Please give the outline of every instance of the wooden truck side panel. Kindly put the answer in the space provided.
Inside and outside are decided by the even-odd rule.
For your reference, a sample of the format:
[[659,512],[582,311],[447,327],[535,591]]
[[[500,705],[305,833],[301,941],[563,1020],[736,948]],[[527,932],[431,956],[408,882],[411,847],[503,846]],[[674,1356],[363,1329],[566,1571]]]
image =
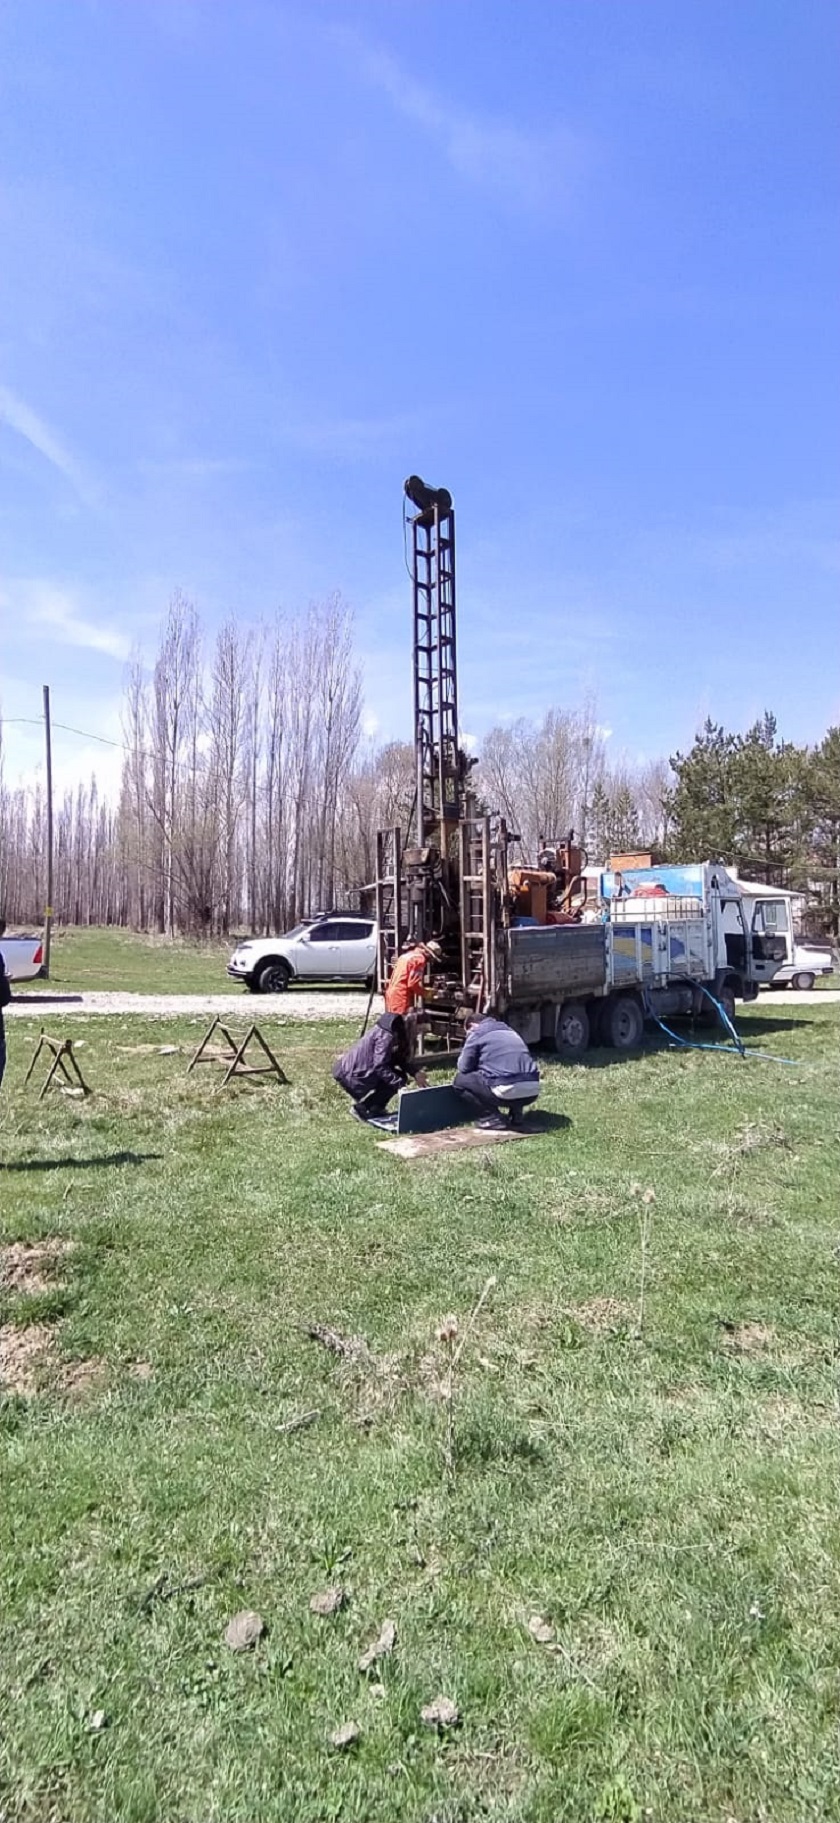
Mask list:
[[574,926],[515,927],[508,932],[505,995],[508,1005],[533,1005],[542,1001],[560,1001],[604,992],[607,984],[607,949],[606,926],[599,924]]

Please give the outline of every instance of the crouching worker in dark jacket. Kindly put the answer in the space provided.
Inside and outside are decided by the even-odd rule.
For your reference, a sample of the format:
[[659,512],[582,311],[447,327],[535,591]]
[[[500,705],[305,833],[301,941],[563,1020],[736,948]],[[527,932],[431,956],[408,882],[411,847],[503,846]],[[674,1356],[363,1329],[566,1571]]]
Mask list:
[[[466,1041],[458,1059],[453,1089],[485,1117],[478,1122],[481,1127],[493,1130],[520,1124],[524,1107],[536,1101],[539,1095],[540,1081],[538,1067],[523,1040],[506,1023],[494,1017],[473,1014],[467,1022]],[[504,1107],[509,1111],[507,1120],[502,1116]]]
[[365,1121],[383,1114],[389,1102],[411,1075],[419,1087],[428,1087],[426,1078],[417,1062],[412,1059],[406,1022],[401,1014],[384,1013],[368,1033],[337,1060],[333,1067],[333,1078],[352,1097],[353,1105],[350,1111],[355,1118]]

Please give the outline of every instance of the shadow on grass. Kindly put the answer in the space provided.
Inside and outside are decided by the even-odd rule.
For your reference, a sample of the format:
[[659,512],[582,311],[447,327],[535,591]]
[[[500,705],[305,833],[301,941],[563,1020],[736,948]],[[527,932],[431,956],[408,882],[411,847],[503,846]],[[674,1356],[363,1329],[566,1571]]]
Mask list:
[[747,1037],[755,1032],[766,1033],[801,1029],[806,1026],[811,1026],[814,1022],[813,1018],[803,1019],[794,1019],[782,1017],[774,1017],[768,1018],[762,1015],[753,1016],[750,1012],[746,1017],[744,1023],[739,1029],[741,1037]]
[[116,1153],[85,1158],[67,1156],[51,1159],[20,1161],[9,1163],[0,1163],[0,1171],[12,1172],[45,1171],[64,1169],[88,1169],[102,1167],[120,1167],[128,1165],[138,1166],[146,1162],[160,1159],[164,1155],[155,1153],[142,1154],[125,1150]]
[[455,1445],[456,1464],[461,1467],[519,1463],[532,1467],[542,1466],[546,1457],[542,1444],[525,1433],[511,1428],[503,1423],[492,1426],[480,1420],[465,1423],[456,1436]]
[[[560,1067],[571,1065],[588,1069],[599,1069],[636,1063],[648,1056],[664,1052],[676,1054],[684,1049],[723,1049],[737,1055],[732,1040],[722,1028],[696,1026],[693,1032],[689,1024],[674,1020],[675,1039],[657,1030],[647,1030],[642,1044],[628,1051],[617,1051],[608,1046],[596,1045],[576,1058],[564,1058],[541,1045],[539,1054]],[[736,1028],[749,1053],[751,1040],[774,1033],[800,1030],[815,1023],[810,1019],[767,1018],[762,1016],[749,1016],[741,1025],[736,1019]]]

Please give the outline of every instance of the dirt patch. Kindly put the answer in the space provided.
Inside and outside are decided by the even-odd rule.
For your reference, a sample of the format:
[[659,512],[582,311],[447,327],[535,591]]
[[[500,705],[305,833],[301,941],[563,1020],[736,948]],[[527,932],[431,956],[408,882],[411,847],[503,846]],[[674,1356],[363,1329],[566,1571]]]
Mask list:
[[760,1151],[776,1149],[791,1150],[791,1142],[782,1128],[777,1125],[763,1122],[746,1122],[736,1131],[732,1139],[718,1148],[723,1155],[713,1173],[715,1177],[725,1174],[733,1168],[733,1162]]
[[[755,1413],[754,1423],[761,1434],[774,1439],[789,1435],[791,1431],[807,1432],[814,1427],[814,1417],[803,1405],[801,1401],[788,1397],[778,1396],[764,1402]],[[818,1413],[818,1420],[826,1421],[826,1413]],[[831,1421],[830,1412],[827,1421]]]
[[151,1381],[154,1377],[154,1368],[150,1362],[143,1360],[137,1360],[128,1364],[128,1372],[131,1377],[142,1382]]
[[622,1644],[618,1628],[602,1617],[591,1615],[580,1615],[575,1627],[575,1637],[571,1647],[571,1656],[593,1676],[601,1674],[622,1655]]
[[576,1305],[566,1306],[563,1313],[582,1328],[595,1335],[612,1333],[636,1326],[638,1318],[636,1309],[625,1301],[609,1298],[595,1298]]
[[464,1803],[471,1805],[477,1793],[497,1801],[501,1794],[510,1802],[524,1788],[527,1778],[527,1768],[523,1756],[517,1747],[500,1745],[491,1750],[481,1751],[476,1749],[453,1753],[446,1758],[454,1783],[464,1782]]
[[362,1336],[347,1336],[326,1325],[312,1323],[305,1326],[305,1333],[335,1357],[339,1364],[339,1379],[343,1390],[352,1396],[356,1405],[356,1423],[366,1426],[382,1413],[393,1408],[401,1394],[407,1390],[407,1381],[401,1356],[394,1354],[375,1354]]
[[739,1324],[723,1322],[721,1326],[723,1346],[735,1352],[749,1354],[763,1351],[775,1343],[775,1331],[760,1322],[747,1322]]
[[52,1285],[59,1262],[71,1251],[73,1242],[56,1238],[37,1243],[17,1242],[7,1244],[0,1251],[0,1291],[29,1295],[45,1292]]
[[57,1378],[58,1388],[65,1396],[76,1399],[82,1399],[103,1388],[107,1377],[107,1362],[98,1356],[61,1365]]
[[727,1219],[737,1226],[755,1228],[778,1226],[779,1219],[776,1213],[764,1204],[752,1204],[730,1195],[724,1205],[724,1212]]
[[449,1398],[446,1363],[440,1353],[430,1352],[423,1355],[416,1364],[416,1384],[421,1396],[433,1402],[444,1402]]
[[28,1398],[38,1391],[50,1362],[54,1341],[54,1332],[45,1325],[32,1325],[24,1327],[9,1324],[0,1327],[0,1388]]
[[564,1188],[562,1200],[550,1210],[549,1219],[555,1226],[566,1226],[574,1224],[584,1227],[626,1219],[631,1199],[630,1193],[617,1194],[615,1189],[603,1190],[590,1185],[576,1184]]

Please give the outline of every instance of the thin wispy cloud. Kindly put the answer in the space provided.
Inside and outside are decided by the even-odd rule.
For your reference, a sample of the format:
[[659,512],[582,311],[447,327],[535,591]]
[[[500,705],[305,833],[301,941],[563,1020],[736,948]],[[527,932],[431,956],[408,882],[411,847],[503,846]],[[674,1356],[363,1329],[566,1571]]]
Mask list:
[[395,109],[434,140],[459,178],[488,193],[496,202],[517,213],[539,215],[569,204],[578,191],[591,151],[583,136],[563,126],[530,127],[470,111],[413,79],[390,53],[366,44],[357,34],[342,31],[341,37],[352,53],[357,70],[389,99]]
[[48,637],[52,642],[101,654],[121,662],[128,658],[131,646],[129,637],[114,627],[92,620],[79,610],[71,594],[46,581],[35,579],[21,579],[0,592],[0,607],[13,616],[16,624],[27,628],[29,638]]
[[82,501],[89,506],[96,503],[97,491],[85,470],[60,437],[27,403],[6,386],[0,384],[0,421],[22,438],[69,481]]

